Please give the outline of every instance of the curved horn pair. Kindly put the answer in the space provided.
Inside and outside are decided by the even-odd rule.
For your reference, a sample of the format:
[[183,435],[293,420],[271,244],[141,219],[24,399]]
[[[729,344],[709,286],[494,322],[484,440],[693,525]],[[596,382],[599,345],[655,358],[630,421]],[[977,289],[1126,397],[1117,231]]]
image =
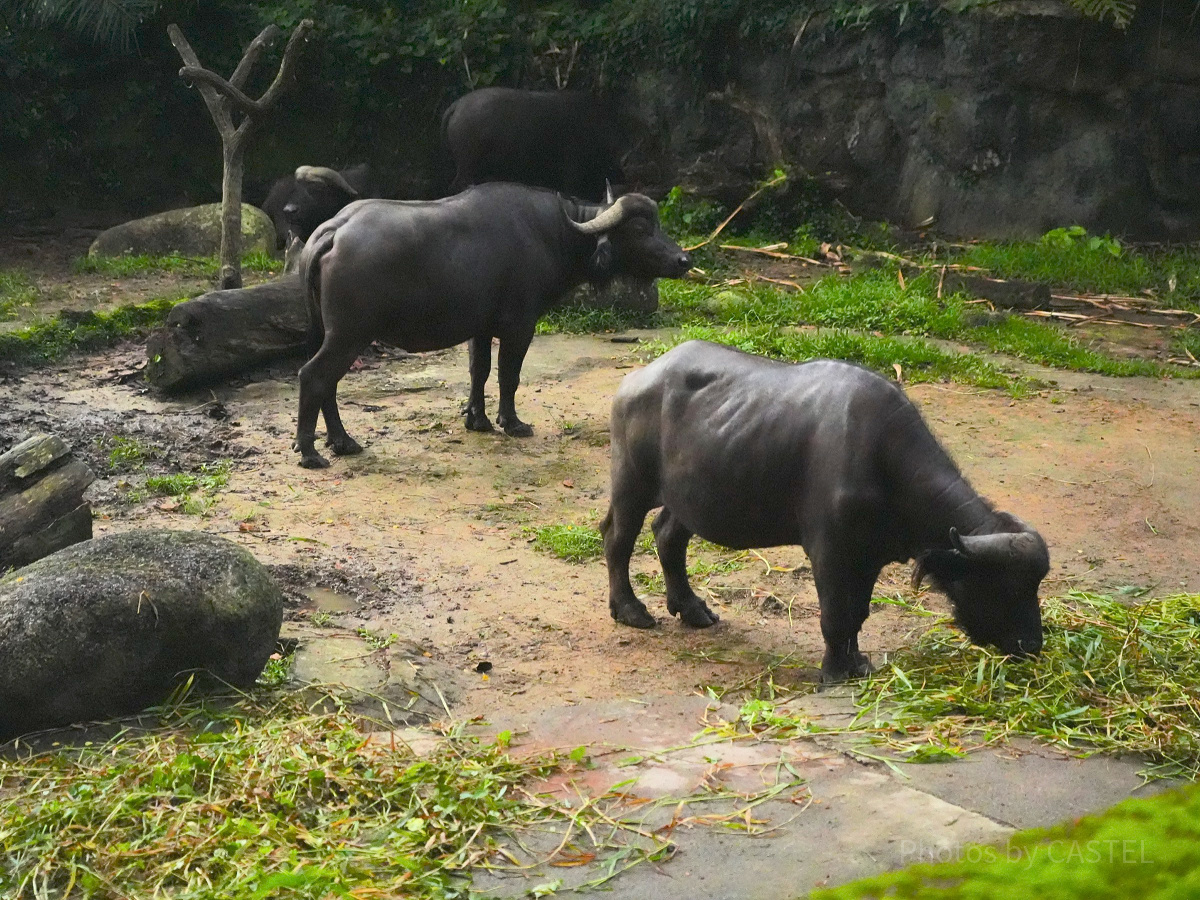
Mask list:
[[306,165],[298,167],[295,172],[296,181],[306,182],[323,182],[331,184],[344,191],[352,197],[359,197],[359,192],[351,186],[339,172],[330,168]]
[[627,194],[617,199],[590,221],[582,223],[572,221],[573,228],[582,233],[592,235],[604,233],[620,225],[632,215],[641,214],[651,217],[656,214],[657,206],[653,201],[641,194]]

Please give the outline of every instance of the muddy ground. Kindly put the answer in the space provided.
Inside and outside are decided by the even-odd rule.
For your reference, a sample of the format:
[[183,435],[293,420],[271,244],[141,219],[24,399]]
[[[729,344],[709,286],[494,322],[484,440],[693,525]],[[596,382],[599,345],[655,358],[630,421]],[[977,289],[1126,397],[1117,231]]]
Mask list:
[[[815,592],[802,550],[778,547],[741,555],[704,548],[698,555],[713,573],[700,578],[722,620],[714,629],[694,632],[667,618],[651,552],[634,557],[660,627],[647,633],[615,625],[608,616],[603,561],[572,564],[533,549],[529,528],[558,523],[596,524],[607,506],[609,401],[622,377],[644,362],[637,346],[601,335],[536,337],[524,370],[518,408],[536,432],[528,439],[467,432],[459,413],[467,388],[467,363],[462,348],[410,358],[375,353],[342,382],[340,397],[347,426],[367,450],[317,473],[299,468],[290,447],[297,397],[293,363],[281,365],[228,385],[166,401],[150,392],[134,373],[145,352],[134,343],[12,378],[0,388],[0,451],[34,430],[52,430],[69,439],[100,476],[91,490],[98,534],[148,527],[195,529],[225,535],[273,566],[292,594],[289,627],[305,642],[371,635],[439,673],[439,690],[454,717],[513,715],[581,701],[685,694],[749,684],[769,670],[778,683],[812,680],[822,655]],[[913,386],[909,392],[977,489],[1042,531],[1054,560],[1045,595],[1077,590],[1171,593],[1200,586],[1200,531],[1194,513],[1200,499],[1200,382],[1116,378],[1037,370],[1050,387],[1025,400],[950,384]],[[223,460],[231,467],[230,481],[203,515],[188,514],[171,498],[151,497],[142,488],[147,473],[185,471]],[[878,602],[861,641],[878,663],[928,622]],[[908,566],[891,566],[878,584],[878,596],[910,596]],[[115,435],[134,440],[147,453],[143,461],[110,459]],[[926,594],[927,603],[944,609],[942,598]]]

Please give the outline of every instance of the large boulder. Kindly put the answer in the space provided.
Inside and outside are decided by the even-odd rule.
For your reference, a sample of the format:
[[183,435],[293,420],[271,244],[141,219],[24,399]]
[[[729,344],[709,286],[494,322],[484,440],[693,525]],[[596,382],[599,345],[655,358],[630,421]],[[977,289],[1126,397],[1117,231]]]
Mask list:
[[106,536],[69,547],[0,578],[0,741],[34,730],[135,712],[162,700],[195,670],[204,670],[200,682],[214,681],[242,688],[251,687],[274,650],[282,621],[283,595],[268,571],[248,551],[225,539],[201,533],[148,530]]
[[[214,256],[219,252],[221,239],[221,204],[217,203],[166,211],[108,228],[98,236],[89,249],[89,256],[114,256],[126,254],[161,256],[175,253],[186,256]],[[275,227],[265,212],[247,204],[242,204],[242,252],[262,251],[272,253],[276,250]]]

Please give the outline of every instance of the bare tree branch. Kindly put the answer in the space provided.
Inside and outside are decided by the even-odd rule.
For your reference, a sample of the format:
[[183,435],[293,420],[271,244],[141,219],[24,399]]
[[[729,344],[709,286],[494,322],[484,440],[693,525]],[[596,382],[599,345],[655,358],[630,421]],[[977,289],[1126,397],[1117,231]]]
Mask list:
[[230,78],[230,84],[239,89],[244,88],[252,67],[256,64],[264,49],[272,44],[282,32],[278,26],[271,24],[266,27],[251,43],[247,48],[241,61]]
[[[200,93],[217,127],[223,141],[232,136],[234,131],[229,109],[219,94],[206,86],[200,86]],[[177,25],[172,23],[167,28],[171,42],[187,66],[198,69],[202,68],[196,54]]]
[[236,87],[212,71],[196,66],[185,66],[179,70],[179,76],[189,82],[202,84],[215,89],[235,106],[248,116],[256,116],[266,113],[268,108],[262,101],[255,101],[246,95]]

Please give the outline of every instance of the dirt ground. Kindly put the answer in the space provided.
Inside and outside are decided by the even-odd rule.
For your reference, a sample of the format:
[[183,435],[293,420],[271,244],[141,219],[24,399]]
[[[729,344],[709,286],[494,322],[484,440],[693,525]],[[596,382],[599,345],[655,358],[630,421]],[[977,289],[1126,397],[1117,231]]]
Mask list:
[[[568,563],[533,549],[527,528],[556,523],[596,524],[605,511],[608,486],[608,406],[620,379],[642,363],[637,346],[600,336],[536,337],[525,367],[517,407],[536,432],[528,440],[465,431],[459,412],[467,387],[467,363],[462,348],[413,358],[373,355],[343,381],[340,396],[346,425],[367,450],[317,473],[299,468],[290,447],[297,397],[293,364],[265,370],[235,384],[169,401],[156,397],[131,374],[145,352],[135,343],[26,374],[0,387],[0,451],[37,429],[62,433],[93,466],[97,535],[145,526],[205,530],[241,543],[280,574],[294,600],[288,616],[308,634],[394,633],[454,677],[446,692],[456,717],[520,712],[585,700],[688,694],[712,685],[730,689],[771,669],[777,682],[812,679],[821,654],[815,592],[803,552],[790,546],[739,555],[701,550],[716,573],[701,579],[722,619],[716,628],[695,632],[666,617],[662,594],[643,588],[661,627],[646,633],[614,624],[608,616],[604,562]],[[909,392],[979,492],[1038,527],[1052,550],[1052,570],[1043,595],[1094,589],[1156,594],[1200,590],[1200,531],[1194,513],[1200,501],[1200,382],[1116,379],[1038,370],[1053,387],[1025,400],[951,385],[916,385]],[[206,515],[192,515],[138,490],[146,471],[185,471],[214,460],[230,460],[232,476]],[[861,641],[877,664],[928,621],[878,602]],[[109,462],[114,434],[133,438],[158,453],[141,468]],[[877,585],[877,596],[910,596],[908,567],[892,566]],[[653,554],[635,555],[635,571],[658,572]],[[944,609],[942,598],[926,594],[926,603]],[[488,400],[494,416],[495,379]],[[315,585],[327,593],[304,596]]]

